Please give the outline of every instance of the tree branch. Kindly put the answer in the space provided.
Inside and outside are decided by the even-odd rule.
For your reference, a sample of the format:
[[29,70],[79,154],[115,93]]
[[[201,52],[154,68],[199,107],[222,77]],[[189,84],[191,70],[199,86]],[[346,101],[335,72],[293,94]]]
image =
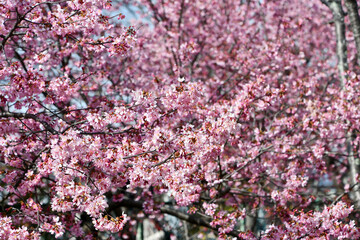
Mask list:
[[1,112],[0,114],[0,118],[9,118],[26,119],[32,119],[36,121],[41,123],[45,128],[45,129],[53,134],[57,134],[57,131],[53,128],[50,125],[50,124],[43,120],[42,120],[37,116],[33,114],[23,113],[15,113],[5,112]]
[[[181,212],[178,210],[172,209],[168,207],[160,207],[160,209],[159,209],[161,213],[170,215],[175,217],[179,219],[195,225],[205,227],[214,231],[218,232],[218,228],[216,227],[211,226],[210,223],[212,219],[211,218],[207,218],[199,214],[188,214]],[[109,206],[112,207],[116,207],[114,208],[121,207],[134,208],[143,209],[143,202],[133,200],[129,199],[125,199],[118,203],[114,203],[117,205],[115,206]],[[241,239],[239,236],[240,232],[235,230],[234,230],[226,234],[233,237],[237,239]]]

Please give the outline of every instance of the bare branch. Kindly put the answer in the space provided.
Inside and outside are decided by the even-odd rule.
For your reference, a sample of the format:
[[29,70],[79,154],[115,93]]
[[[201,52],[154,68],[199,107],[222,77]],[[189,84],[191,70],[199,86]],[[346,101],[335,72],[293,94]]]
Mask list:
[[[167,207],[164,206],[159,209],[161,213],[170,215],[175,217],[179,219],[195,225],[205,227],[212,230],[216,232],[218,232],[218,228],[216,227],[211,226],[210,223],[212,219],[199,214],[187,214],[182,212],[178,210]],[[121,201],[121,202],[114,206],[109,206],[112,207],[123,207],[134,208],[143,209],[143,202],[133,200],[129,199],[125,199]],[[237,239],[241,239],[239,236],[240,232],[235,230],[230,231],[232,232],[227,233],[227,235],[234,237]]]

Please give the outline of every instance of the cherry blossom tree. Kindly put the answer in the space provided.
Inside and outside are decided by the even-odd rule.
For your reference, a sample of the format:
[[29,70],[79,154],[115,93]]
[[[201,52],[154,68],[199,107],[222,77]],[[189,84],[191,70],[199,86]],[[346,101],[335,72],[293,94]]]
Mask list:
[[[359,183],[360,103],[360,21],[357,0],[290,0],[286,1],[216,0],[95,0],[1,0],[0,5],[0,200],[1,204],[0,239],[135,239],[142,221],[149,219],[155,227],[176,237],[176,227],[185,232],[184,239],[205,237],[210,232],[220,239],[356,239],[360,237],[359,223],[360,195]],[[123,13],[117,13],[131,5],[138,9],[139,18],[126,27]],[[171,219],[178,219],[182,226],[171,223]]]

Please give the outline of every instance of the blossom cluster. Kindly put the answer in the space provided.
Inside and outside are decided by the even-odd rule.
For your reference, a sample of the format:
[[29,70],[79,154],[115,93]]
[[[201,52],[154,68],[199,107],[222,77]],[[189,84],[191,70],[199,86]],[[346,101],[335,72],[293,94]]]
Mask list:
[[[266,239],[355,239],[360,237],[358,215],[360,203],[358,164],[360,117],[360,82],[356,51],[349,45],[349,70],[341,77],[336,66],[336,44],[331,21],[339,21],[321,1],[290,0],[283,3],[276,1],[200,0],[180,1],[118,0],[68,0],[64,1],[22,0],[5,0],[0,3],[0,199],[2,209],[0,220],[0,238],[21,239],[38,239],[49,234],[56,238],[134,238],[146,217],[156,229],[176,233],[177,223],[168,220],[165,214],[199,225],[189,231],[214,231],[218,238],[255,239],[260,236]],[[141,16],[128,26],[121,10],[130,6],[137,6]]]

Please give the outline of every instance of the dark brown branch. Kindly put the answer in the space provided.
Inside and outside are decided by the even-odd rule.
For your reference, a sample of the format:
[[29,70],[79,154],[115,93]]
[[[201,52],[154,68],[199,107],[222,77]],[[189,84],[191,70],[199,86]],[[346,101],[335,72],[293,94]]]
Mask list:
[[149,5],[151,10],[153,11],[154,17],[155,18],[157,22],[166,21],[167,19],[159,13],[157,9],[154,4],[153,4],[151,0],[147,0],[147,1]]
[[25,64],[24,60],[19,53],[15,50],[14,53],[15,53],[15,57],[19,60],[22,66],[26,73],[28,72],[27,68]]
[[50,124],[43,120],[42,120],[37,116],[33,114],[23,113],[15,113],[5,112],[1,112],[0,114],[0,118],[9,118],[26,119],[32,119],[36,121],[41,123],[45,128],[45,129],[53,134],[57,134],[57,131],[53,128],[50,125]]
[[13,36],[16,29],[20,27],[20,23],[24,20],[27,14],[28,14],[34,9],[39,6],[43,4],[57,4],[69,1],[70,0],[62,0],[64,1],[52,2],[45,2],[39,3],[33,6],[26,12],[22,15],[21,15],[18,13],[16,21],[14,25],[11,30],[10,30],[6,36],[2,36],[3,39],[0,45],[0,50],[3,50],[4,47],[9,38]]
[[26,16],[18,16],[18,17],[14,25],[11,30],[10,30],[6,36],[4,36],[2,41],[0,45],[0,50],[3,50],[5,46],[6,43],[10,37],[12,37],[15,31],[18,27],[21,22],[24,18]]
[[127,129],[122,131],[116,131],[118,132],[114,131],[115,132],[108,131],[104,131],[88,132],[82,132],[79,134],[86,135],[117,135],[131,132],[132,131],[136,131],[136,129],[132,127],[131,127]]
[[175,150],[171,155],[162,161],[156,164],[155,164],[152,166],[153,168],[161,165],[165,163],[169,160],[172,159],[175,153]]
[[[218,232],[218,228],[216,227],[211,226],[210,223],[212,219],[199,214],[187,214],[182,212],[178,210],[167,207],[164,206],[159,209],[161,213],[170,215],[175,217],[181,220],[183,220],[191,224],[196,224],[194,225],[205,227],[212,230],[216,232]],[[121,203],[116,203],[116,206],[109,206],[114,208],[121,207],[134,208],[143,209],[143,204],[142,202],[129,199],[125,199],[120,202]],[[232,231],[226,234],[233,237],[237,239],[241,239],[239,236],[240,232],[235,230]]]

